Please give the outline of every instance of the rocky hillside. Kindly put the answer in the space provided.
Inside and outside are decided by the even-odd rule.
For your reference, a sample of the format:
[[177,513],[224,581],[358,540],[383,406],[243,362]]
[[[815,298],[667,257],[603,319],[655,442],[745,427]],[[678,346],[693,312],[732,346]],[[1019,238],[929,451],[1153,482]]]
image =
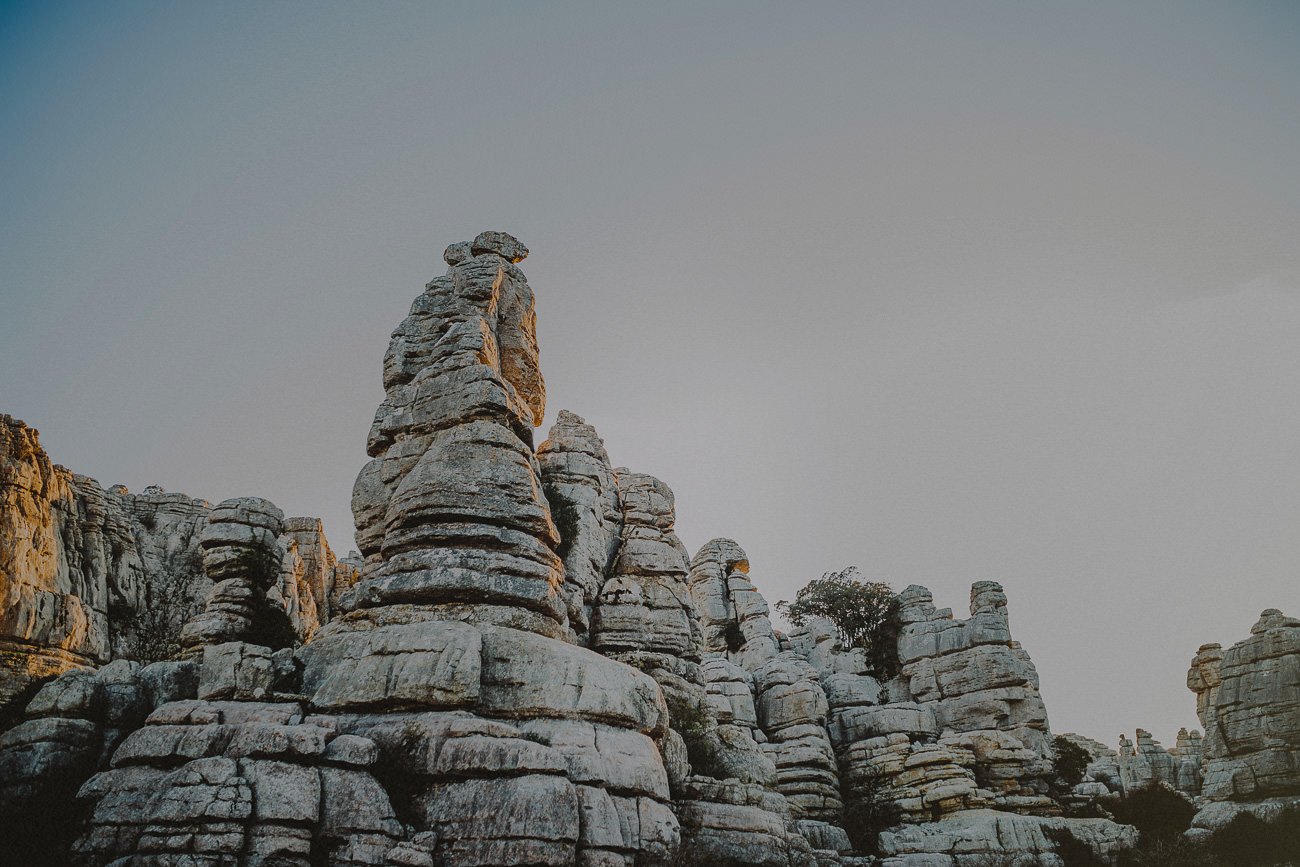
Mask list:
[[[1146,735],[1116,752],[1076,736],[1091,760],[1087,778],[1065,797],[1053,782],[1053,739],[1031,657],[1011,636],[1007,596],[996,582],[975,583],[962,619],[917,585],[902,591],[894,676],[879,678],[862,648],[843,647],[832,624],[814,619],[787,636],[776,631],[743,548],[716,538],[691,556],[674,532],[674,494],[662,480],[613,465],[594,428],[566,411],[537,448],[532,434],[546,411],[531,289],[519,266],[529,251],[508,234],[490,231],[446,249],[447,272],[428,283],[394,333],[383,361],[384,399],[376,413],[352,499],[360,558],[338,562],[313,519],[290,518],[255,496],[209,504],[152,490],[135,497],[52,466],[31,430],[6,416],[0,428],[4,512],[0,556],[6,695],[23,704],[22,721],[0,735],[0,818],[9,848],[34,863],[97,865],[445,865],[449,867],[710,865],[950,867],[1008,863],[1053,865],[1064,834],[1106,859],[1135,845],[1136,830],[1103,818],[1065,818],[1063,801],[1157,780],[1199,791],[1203,753],[1206,798],[1222,804],[1300,792],[1300,737],[1294,724],[1300,680],[1300,625],[1271,611],[1242,645],[1202,648],[1192,672],[1208,737],[1165,752]],[[889,826],[873,841],[864,826],[887,812]],[[1203,828],[1222,817],[1208,805]]]
[[[151,487],[136,495],[119,485],[104,489],[97,481],[53,464],[40,445],[38,433],[7,414],[0,417],[0,707],[24,696],[33,683],[73,668],[97,667],[117,658],[152,659],[175,654],[183,625],[201,609],[214,584],[203,563],[202,537],[209,529],[213,508],[205,501]],[[282,518],[273,544],[277,575],[271,593],[284,608],[301,638],[310,637],[337,609],[337,596],[355,580],[360,563],[336,559],[318,518]]]

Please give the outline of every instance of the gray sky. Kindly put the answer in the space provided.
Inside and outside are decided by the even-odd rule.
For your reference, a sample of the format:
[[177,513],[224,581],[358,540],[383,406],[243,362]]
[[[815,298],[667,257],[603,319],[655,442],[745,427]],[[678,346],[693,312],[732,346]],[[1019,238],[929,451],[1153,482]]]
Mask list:
[[692,550],[714,536],[733,536],[750,552],[758,585],[773,603],[827,570],[857,563],[869,577],[930,586],[939,604],[965,611],[970,581],[996,578],[1008,587],[1014,633],[1037,661],[1053,726],[1107,740],[1141,725],[1166,742],[1196,719],[1184,672],[1199,643],[1241,639],[1265,606],[1300,614],[1300,33],[1300,6],[1278,3],[876,3],[160,4],[37,3],[0,6],[0,409],[37,426],[53,459],[108,484],[161,485],[215,501],[242,493],[268,496],[291,513],[323,515],[336,549],[351,548],[350,491],[376,404],[386,338],[440,264],[443,246],[492,227],[528,243],[551,418],[566,407],[597,425],[616,463],[659,475],[677,491],[680,535]]

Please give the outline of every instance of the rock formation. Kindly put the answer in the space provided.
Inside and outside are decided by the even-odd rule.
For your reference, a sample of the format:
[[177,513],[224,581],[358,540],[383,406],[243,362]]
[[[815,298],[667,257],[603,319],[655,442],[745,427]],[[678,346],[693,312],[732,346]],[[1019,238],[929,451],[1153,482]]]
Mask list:
[[1191,796],[1200,795],[1202,750],[1200,733],[1180,728],[1176,747],[1168,751],[1144,729],[1138,728],[1133,742],[1121,734],[1118,754],[1119,790],[1124,792],[1154,784],[1162,784]]
[[1210,831],[1226,823],[1243,808],[1265,817],[1285,803],[1300,801],[1300,620],[1286,616],[1274,608],[1263,612],[1248,637],[1224,651],[1220,644],[1203,644],[1192,661],[1186,684],[1196,694],[1198,714],[1206,732],[1201,745],[1203,760],[1202,796],[1210,802],[1200,810],[1193,825]]
[[[4,510],[0,554],[4,649],[12,695],[39,674],[65,672],[26,700],[22,722],[0,735],[0,813],[6,834],[46,860],[84,865],[378,865],[651,867],[685,863],[730,867],[964,867],[985,856],[1054,865],[1052,835],[1065,829],[1106,856],[1133,844],[1134,831],[1105,820],[1066,820],[1048,793],[1051,736],[1032,661],[1011,637],[1003,588],[989,581],[973,585],[969,619],[957,620],[917,585],[901,593],[896,673],[877,671],[864,649],[843,647],[830,623],[813,620],[788,636],[777,632],[739,544],[716,538],[690,558],[674,531],[674,494],[659,478],[613,466],[594,428],[565,411],[536,450],[532,435],[546,411],[531,289],[519,265],[529,251],[509,234],[489,232],[445,249],[446,273],[429,282],[393,335],[382,365],[385,396],[375,415],[352,498],[360,556],[337,560],[314,519],[287,518],[269,501],[249,497],[208,504],[154,491],[136,497],[51,466],[30,430],[6,417],[0,429]],[[187,588],[166,616],[186,622],[176,658],[147,665],[121,658],[133,635],[123,612],[146,612],[168,580]],[[848,830],[880,798],[897,804],[901,824],[879,835],[882,861],[855,854]],[[1276,756],[1253,765],[1244,757],[1270,748],[1241,734],[1232,753],[1267,783],[1278,778]],[[1224,690],[1204,702],[1223,723],[1241,716]]]
[[198,561],[198,536],[208,516],[207,503],[154,488],[134,496],[118,485],[105,491],[97,482],[53,464],[40,445],[37,432],[9,415],[0,418],[0,706],[23,693],[29,684],[73,667],[92,667],[136,650],[159,629],[175,630],[195,611],[208,589]]

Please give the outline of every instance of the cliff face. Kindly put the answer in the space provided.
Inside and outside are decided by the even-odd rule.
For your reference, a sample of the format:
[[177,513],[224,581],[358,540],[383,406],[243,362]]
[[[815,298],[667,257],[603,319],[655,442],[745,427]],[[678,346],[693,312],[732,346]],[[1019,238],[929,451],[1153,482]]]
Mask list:
[[0,704],[22,691],[30,681],[75,667],[101,665],[138,647],[154,618],[178,625],[194,610],[206,589],[197,557],[197,534],[207,515],[207,503],[153,490],[134,496],[118,486],[106,491],[95,481],[52,464],[40,445],[37,432],[10,416],[0,416],[0,635]]
[[1244,808],[1265,818],[1285,803],[1300,801],[1300,621],[1271,608],[1263,612],[1247,637],[1225,650],[1218,644],[1203,645],[1192,660],[1186,684],[1196,694],[1198,713],[1206,732],[1201,746],[1204,760],[1202,794],[1211,803],[1202,809],[1193,824],[1210,830],[1219,827]]
[[[214,583],[204,570],[200,540],[213,510],[206,501],[152,487],[136,495],[117,485],[104,490],[95,480],[53,464],[40,445],[38,432],[8,415],[0,418],[0,707],[21,694],[34,682],[73,668],[95,667],[119,658],[148,658],[177,651],[175,643],[184,624],[202,609]],[[277,538],[277,579],[272,592],[302,636],[309,636],[337,608],[337,594],[353,582],[357,565],[337,561],[316,518],[293,518]]]
[[[1105,857],[1134,844],[1134,830],[1102,819],[1064,819],[1048,788],[1052,739],[1033,661],[1011,635],[1006,594],[992,581],[972,586],[968,617],[957,618],[917,585],[901,592],[896,677],[877,678],[864,649],[843,647],[832,624],[813,620],[787,636],[776,631],[740,544],[716,538],[690,557],[675,533],[675,497],[663,480],[613,465],[594,427],[564,411],[538,448],[533,435],[545,412],[532,290],[519,266],[529,251],[509,234],[488,232],[445,249],[446,273],[430,281],[394,332],[383,362],[384,399],[376,412],[352,498],[360,556],[339,561],[313,519],[287,518],[271,502],[249,497],[209,504],[154,490],[135,496],[52,467],[30,430],[6,417],[0,452],[5,509],[0,554],[4,649],[11,692],[40,672],[66,671],[27,702],[23,721],[0,737],[0,831],[52,862],[81,864],[380,865],[648,867],[684,863],[781,867],[949,867],[1016,857],[1018,864],[1055,864],[1053,835],[1066,830]],[[1193,672],[1206,735],[1207,789],[1248,798],[1294,787],[1294,622],[1273,613],[1229,653],[1203,648]],[[1143,732],[1117,752],[1077,738],[1094,757],[1089,786],[1116,789],[1158,779],[1189,786],[1199,744],[1190,735],[1168,753]],[[131,657],[146,613],[159,611],[179,632],[176,657],[143,666]],[[900,823],[879,836],[880,858],[854,853],[848,830],[882,798],[899,808]]]

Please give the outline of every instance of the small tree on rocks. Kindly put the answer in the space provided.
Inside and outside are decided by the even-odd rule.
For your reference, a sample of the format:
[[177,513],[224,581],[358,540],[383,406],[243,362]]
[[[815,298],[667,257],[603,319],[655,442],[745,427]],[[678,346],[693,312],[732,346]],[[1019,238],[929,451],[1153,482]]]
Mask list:
[[897,595],[887,583],[865,581],[856,567],[851,566],[838,572],[828,572],[799,591],[794,602],[781,600],[776,608],[797,626],[814,617],[825,618],[834,624],[845,647],[859,647],[866,650],[875,675],[884,678],[894,677],[898,669],[896,644],[899,628]]

